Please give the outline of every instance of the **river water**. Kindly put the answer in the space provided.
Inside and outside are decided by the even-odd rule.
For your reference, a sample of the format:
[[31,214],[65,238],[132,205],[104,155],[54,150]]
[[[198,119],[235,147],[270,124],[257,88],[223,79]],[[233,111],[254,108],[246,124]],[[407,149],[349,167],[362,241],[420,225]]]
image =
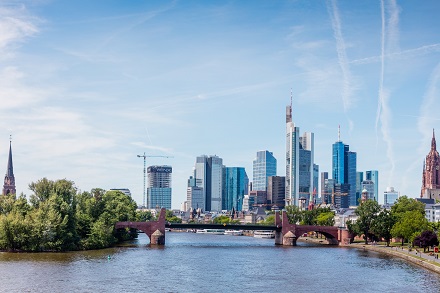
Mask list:
[[251,237],[168,232],[166,236],[166,246],[161,248],[149,246],[149,238],[144,234],[140,234],[139,239],[123,247],[94,251],[62,253],[0,253],[0,292],[404,292],[440,292],[440,277],[436,274],[402,260],[377,253],[355,249],[298,242],[297,247],[285,247],[275,246],[273,239],[259,239]]

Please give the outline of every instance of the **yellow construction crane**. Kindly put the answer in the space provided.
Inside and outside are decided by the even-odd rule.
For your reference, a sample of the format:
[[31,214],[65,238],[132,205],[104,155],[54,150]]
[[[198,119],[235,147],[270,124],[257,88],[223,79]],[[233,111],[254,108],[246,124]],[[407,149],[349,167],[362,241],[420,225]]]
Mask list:
[[149,157],[158,157],[169,158],[173,158],[173,156],[152,155],[146,155],[145,151],[143,154],[144,155],[137,155],[137,157],[142,158],[143,158],[143,200],[142,205],[145,207],[149,207],[148,202],[146,203],[146,164],[146,158]]

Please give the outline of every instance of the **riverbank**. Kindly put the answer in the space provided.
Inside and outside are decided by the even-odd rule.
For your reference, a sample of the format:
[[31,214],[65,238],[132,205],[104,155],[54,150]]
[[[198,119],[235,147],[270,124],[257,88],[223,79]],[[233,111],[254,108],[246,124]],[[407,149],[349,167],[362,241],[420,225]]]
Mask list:
[[[366,245],[362,243],[355,243],[347,245],[343,247],[349,247],[377,252],[382,253],[403,259],[417,265],[430,270],[440,275],[440,259],[436,258],[434,254],[432,256],[428,253],[423,253],[423,249],[413,249],[409,252],[408,248],[397,246],[391,247],[387,247],[384,245],[372,245],[370,244]],[[309,237],[301,237],[296,241],[324,244],[328,243],[325,239]]]
[[436,258],[434,254],[429,256],[429,253],[423,253],[423,249],[416,249],[408,250],[407,248],[398,246],[392,247],[387,247],[384,245],[374,245],[357,243],[348,245],[345,247],[353,247],[358,249],[362,249],[382,253],[404,259],[412,263],[422,267],[430,270],[440,275],[440,260]]

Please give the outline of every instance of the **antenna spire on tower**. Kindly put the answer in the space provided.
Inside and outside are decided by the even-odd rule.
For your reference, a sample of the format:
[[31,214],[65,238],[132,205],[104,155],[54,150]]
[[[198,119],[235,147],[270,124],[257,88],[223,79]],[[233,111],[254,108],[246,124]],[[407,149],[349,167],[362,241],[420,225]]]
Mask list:
[[340,136],[340,125],[338,125],[338,141],[341,141]]

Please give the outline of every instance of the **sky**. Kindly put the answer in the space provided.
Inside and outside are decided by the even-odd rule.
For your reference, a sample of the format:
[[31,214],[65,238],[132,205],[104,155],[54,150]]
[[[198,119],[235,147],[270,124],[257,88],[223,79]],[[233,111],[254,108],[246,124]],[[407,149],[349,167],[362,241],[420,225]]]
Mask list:
[[178,209],[186,199],[186,185],[198,155],[218,155],[226,167],[243,167],[252,181],[252,163],[258,150],[270,150],[277,159],[277,175],[285,176],[285,113],[292,96],[293,120],[302,133],[306,131],[315,133],[315,163],[331,174],[332,145],[338,138],[338,124],[341,129],[341,140],[357,153],[357,171],[379,170],[379,203],[387,186],[392,186],[403,195],[420,197],[423,161],[430,149],[433,128],[440,135],[440,1],[432,1],[331,1],[126,1],[104,0],[100,1],[2,0],[0,4],[0,163],[6,169],[11,134],[17,193],[32,194],[27,185],[45,177],[51,180],[66,179],[73,181],[79,190],[129,188],[138,204],[142,203],[143,185],[143,159],[136,156],[146,154],[146,165],[172,165],[172,208]]

